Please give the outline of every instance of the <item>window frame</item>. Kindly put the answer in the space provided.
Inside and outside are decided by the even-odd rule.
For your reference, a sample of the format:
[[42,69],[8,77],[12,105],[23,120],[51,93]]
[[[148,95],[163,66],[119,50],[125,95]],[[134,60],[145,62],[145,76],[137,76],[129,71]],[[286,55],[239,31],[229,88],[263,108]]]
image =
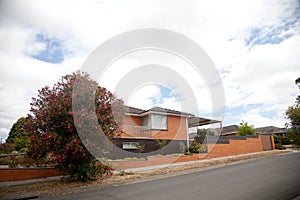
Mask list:
[[[122,145],[122,149],[138,149],[137,146],[137,142],[123,142]],[[127,145],[128,145],[128,147],[124,146]]]

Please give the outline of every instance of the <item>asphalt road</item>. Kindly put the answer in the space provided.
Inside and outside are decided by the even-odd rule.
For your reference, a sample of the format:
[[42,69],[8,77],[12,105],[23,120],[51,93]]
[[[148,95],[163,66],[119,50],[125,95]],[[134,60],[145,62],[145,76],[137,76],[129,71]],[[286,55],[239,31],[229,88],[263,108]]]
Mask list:
[[233,165],[206,170],[188,174],[159,179],[131,184],[126,184],[97,190],[62,196],[58,199],[77,199],[118,200],[182,200],[219,199],[249,199],[254,200],[265,199],[269,199],[273,200],[278,199],[283,200],[288,199],[292,199],[300,194],[300,153],[293,153],[295,154],[282,155]]

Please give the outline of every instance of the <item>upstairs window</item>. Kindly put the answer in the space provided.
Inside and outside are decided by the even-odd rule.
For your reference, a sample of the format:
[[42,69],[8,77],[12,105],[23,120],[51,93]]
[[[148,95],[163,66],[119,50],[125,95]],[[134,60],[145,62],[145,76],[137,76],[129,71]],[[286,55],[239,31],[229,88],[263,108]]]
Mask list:
[[152,129],[159,130],[167,130],[167,116],[165,115],[156,114],[152,114],[143,118],[143,130],[148,130]]

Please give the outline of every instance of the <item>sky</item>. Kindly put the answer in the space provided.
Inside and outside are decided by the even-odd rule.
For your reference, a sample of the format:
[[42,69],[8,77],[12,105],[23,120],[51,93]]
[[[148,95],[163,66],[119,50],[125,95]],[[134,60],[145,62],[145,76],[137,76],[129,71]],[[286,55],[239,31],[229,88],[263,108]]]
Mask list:
[[[294,81],[300,76],[300,11],[299,0],[254,0],[250,1],[232,0],[223,1],[219,0],[193,0],[189,1],[171,0],[126,0],[95,0],[85,1],[74,0],[24,1],[0,0],[0,138],[6,139],[11,126],[16,122],[19,117],[29,114],[31,98],[37,95],[37,91],[46,85],[52,86],[62,76],[80,69],[85,61],[94,49],[112,37],[124,32],[144,28],[157,28],[171,30],[186,36],[202,47],[212,60],[219,73],[225,91],[224,125],[238,124],[243,120],[256,127],[271,126],[284,127],[286,122],[285,115],[285,110],[294,103],[299,91]],[[197,98],[198,108],[196,112],[197,116],[210,117],[212,111],[211,96],[203,78],[197,77],[189,65],[175,56],[162,52],[148,50],[135,52],[119,59],[107,70],[107,74],[100,80],[99,84],[113,91],[121,78],[132,70],[146,64],[161,64],[169,67],[184,76]],[[130,97],[116,96],[129,99],[125,102],[132,106],[147,109],[156,106],[180,110],[182,106],[180,101],[185,98],[183,94],[174,93],[174,88],[180,87],[180,83],[174,83],[172,87],[148,83],[139,87],[130,93]]]

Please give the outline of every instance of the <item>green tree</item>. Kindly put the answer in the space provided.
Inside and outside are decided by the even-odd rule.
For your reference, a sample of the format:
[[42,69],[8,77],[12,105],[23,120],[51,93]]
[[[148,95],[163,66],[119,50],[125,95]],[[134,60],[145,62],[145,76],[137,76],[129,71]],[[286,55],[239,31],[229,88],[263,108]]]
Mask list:
[[205,137],[207,135],[211,136],[215,136],[215,132],[209,129],[198,129],[197,132],[198,135],[202,137]]
[[[38,96],[32,99],[30,114],[28,116],[29,119],[25,126],[26,130],[32,134],[29,152],[30,156],[36,159],[44,158],[50,153],[54,155],[58,164],[57,167],[62,174],[67,176],[72,180],[86,181],[106,173],[110,174],[111,168],[103,163],[96,162],[96,158],[89,152],[79,137],[77,132],[77,128],[84,128],[90,125],[94,115],[89,114],[94,108],[99,125],[90,129],[88,128],[84,130],[87,135],[85,139],[89,141],[88,146],[97,148],[98,141],[103,139],[100,133],[101,129],[108,138],[112,138],[120,133],[118,123],[113,119],[118,119],[122,117],[122,101],[119,101],[111,92],[100,86],[85,73],[76,72],[62,77],[61,81],[56,84],[51,88],[47,86],[38,91]],[[72,103],[72,98],[77,98],[80,102],[77,108],[76,113],[77,118],[85,119],[76,121],[76,127],[74,120],[74,106]],[[78,94],[73,94],[75,83],[78,90]],[[87,99],[88,94],[94,94],[92,99]],[[113,112],[112,106],[120,112]]]
[[14,123],[9,133],[8,137],[6,141],[8,143],[13,144],[16,151],[20,151],[22,149],[28,149],[30,142],[30,133],[25,130],[25,125],[28,118],[24,117],[22,117],[18,119],[16,123]]
[[[300,95],[297,96],[299,97],[297,97],[294,105],[289,107],[286,111],[286,116],[289,121],[290,122],[286,124],[288,130],[287,134],[291,141],[293,145],[297,147],[297,148],[300,147]],[[295,80],[295,84],[298,85],[298,86],[300,90],[300,76],[299,78]]]
[[248,125],[248,123],[243,121],[240,124],[239,128],[238,129],[237,135],[242,136],[251,135],[255,135],[255,133],[254,126],[252,125]]

